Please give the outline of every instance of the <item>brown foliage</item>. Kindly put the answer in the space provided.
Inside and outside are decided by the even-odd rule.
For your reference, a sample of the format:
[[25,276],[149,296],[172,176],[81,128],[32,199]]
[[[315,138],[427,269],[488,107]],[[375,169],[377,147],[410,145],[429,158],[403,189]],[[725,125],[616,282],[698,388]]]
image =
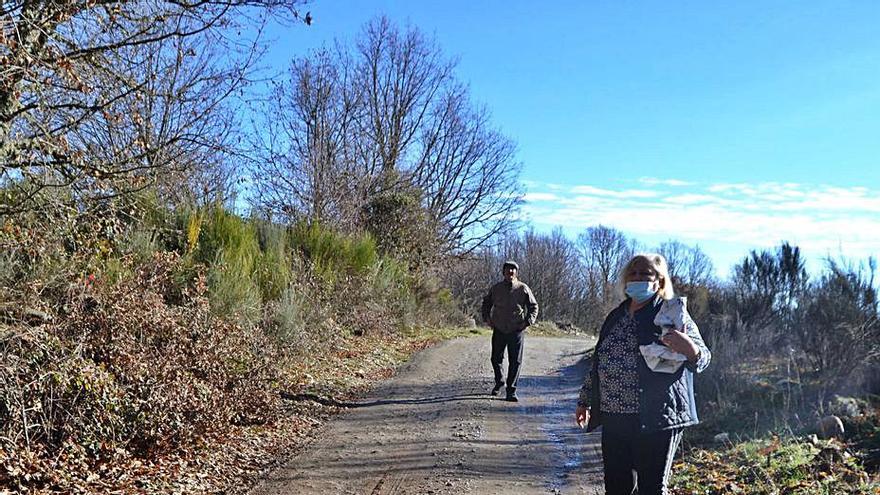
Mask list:
[[[3,355],[0,372],[3,394],[0,400],[0,485],[33,485],[35,480],[57,489],[90,476],[102,463],[156,455],[175,449],[191,449],[208,437],[217,435],[230,426],[268,421],[280,406],[275,386],[278,354],[271,340],[259,333],[210,316],[203,277],[187,280],[182,286],[175,280],[180,266],[176,254],[157,254],[151,262],[134,270],[135,275],[112,286],[91,285],[84,291],[70,291],[69,314],[60,323],[33,328],[5,328],[0,339]],[[179,298],[181,305],[170,304]]]
[[297,0],[207,0],[195,2],[87,1],[60,0],[48,2],[4,2],[0,10],[0,185],[10,193],[0,200],[0,213],[53,210],[56,206],[96,201],[143,189],[154,182],[173,192],[182,180],[210,188],[217,186],[215,172],[198,162],[231,150],[235,125],[226,106],[234,93],[243,89],[260,52],[257,40],[244,41],[241,32],[262,16],[277,15],[279,19],[299,18]]

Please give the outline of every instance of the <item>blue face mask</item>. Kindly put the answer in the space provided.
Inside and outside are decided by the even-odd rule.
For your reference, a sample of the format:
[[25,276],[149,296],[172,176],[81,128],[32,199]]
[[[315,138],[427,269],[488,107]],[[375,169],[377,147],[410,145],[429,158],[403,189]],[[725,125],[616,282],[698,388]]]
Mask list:
[[643,281],[635,281],[626,283],[625,293],[639,304],[653,298],[656,292],[651,285],[651,282]]

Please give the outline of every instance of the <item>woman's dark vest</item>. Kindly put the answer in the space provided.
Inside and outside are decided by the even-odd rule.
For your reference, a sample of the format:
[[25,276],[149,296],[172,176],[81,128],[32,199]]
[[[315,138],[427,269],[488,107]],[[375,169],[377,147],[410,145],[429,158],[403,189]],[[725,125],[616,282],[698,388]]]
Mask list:
[[[640,356],[638,367],[641,431],[648,432],[690,426],[698,423],[693,386],[693,365],[687,361],[676,373],[659,373],[651,371]],[[663,299],[656,297],[653,302],[635,312],[634,317],[637,323],[637,339],[639,345],[647,345],[658,340],[663,330],[652,322],[662,304]],[[594,353],[590,377],[591,381],[590,417],[587,430],[591,431],[601,425],[600,395],[598,375],[598,359]],[[620,318],[625,314],[630,303],[629,298],[609,314],[602,326],[596,346],[596,354],[604,339]]]

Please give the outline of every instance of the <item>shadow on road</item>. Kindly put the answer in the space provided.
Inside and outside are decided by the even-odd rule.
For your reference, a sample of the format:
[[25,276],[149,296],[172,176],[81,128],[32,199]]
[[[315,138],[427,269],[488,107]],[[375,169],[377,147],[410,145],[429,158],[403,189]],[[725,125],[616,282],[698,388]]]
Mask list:
[[404,399],[383,399],[367,401],[341,401],[334,399],[306,393],[296,394],[292,394],[282,393],[282,399],[295,402],[302,401],[312,401],[324,405],[347,408],[360,408],[377,406],[398,404],[402,405],[429,404],[467,400],[486,400],[486,394],[482,393],[476,393],[444,396]]

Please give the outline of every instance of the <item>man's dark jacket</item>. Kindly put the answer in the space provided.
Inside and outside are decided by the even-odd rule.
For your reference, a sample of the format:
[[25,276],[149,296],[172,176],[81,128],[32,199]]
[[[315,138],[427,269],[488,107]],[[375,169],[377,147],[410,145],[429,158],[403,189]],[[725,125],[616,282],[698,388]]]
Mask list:
[[523,330],[527,327],[535,323],[538,313],[539,307],[534,295],[528,286],[515,278],[511,281],[504,280],[492,286],[482,302],[482,317],[484,321],[491,322],[493,329],[497,330],[502,333],[508,334]]

